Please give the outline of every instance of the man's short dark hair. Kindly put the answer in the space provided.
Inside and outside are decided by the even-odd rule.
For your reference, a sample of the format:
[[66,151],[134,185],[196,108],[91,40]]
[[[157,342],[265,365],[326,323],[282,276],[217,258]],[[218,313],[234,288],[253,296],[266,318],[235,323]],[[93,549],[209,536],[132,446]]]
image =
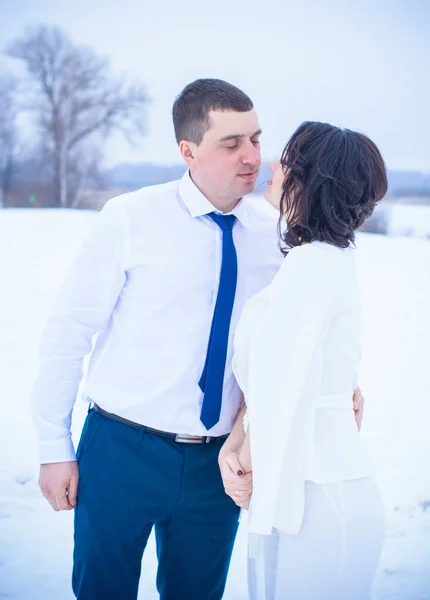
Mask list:
[[209,112],[214,110],[225,111],[247,112],[253,109],[253,104],[250,98],[238,88],[222,80],[216,79],[199,79],[187,85],[174,102],[172,114],[176,140],[178,144],[183,140],[191,141],[199,146],[206,132],[211,127]]

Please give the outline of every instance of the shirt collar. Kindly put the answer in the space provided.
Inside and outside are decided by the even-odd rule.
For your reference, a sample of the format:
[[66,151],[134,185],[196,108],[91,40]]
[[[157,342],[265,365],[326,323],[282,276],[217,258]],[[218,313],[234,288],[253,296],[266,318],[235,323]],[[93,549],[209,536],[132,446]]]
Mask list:
[[[179,182],[179,193],[187,209],[193,218],[206,215],[212,212],[216,212],[221,214],[196,186],[192,180],[188,170],[183,176]],[[249,209],[245,198],[242,198],[230,213],[224,213],[227,214],[233,214],[246,228],[249,223]]]

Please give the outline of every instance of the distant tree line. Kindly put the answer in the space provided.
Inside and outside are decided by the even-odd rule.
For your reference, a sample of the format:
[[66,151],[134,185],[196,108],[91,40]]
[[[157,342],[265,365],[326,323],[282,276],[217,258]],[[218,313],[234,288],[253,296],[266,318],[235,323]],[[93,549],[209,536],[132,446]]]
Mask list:
[[[144,135],[144,116],[148,97],[142,82],[129,83],[123,78],[115,78],[111,73],[108,60],[99,56],[90,48],[74,44],[67,34],[59,28],[41,25],[27,30],[23,36],[11,42],[5,50],[5,54],[19,63],[13,73],[0,72],[0,200],[4,206],[13,205],[68,207],[79,207],[83,189],[92,183],[100,183],[104,143],[113,132],[122,132],[131,141],[134,137]],[[25,134],[32,131],[31,140],[26,139]]]
[[[19,38],[12,41],[4,50],[11,61],[14,73],[0,71],[0,206],[99,207],[109,193],[103,193],[103,188],[116,192],[164,182],[180,177],[185,170],[185,165],[118,165],[108,171],[101,168],[105,143],[114,132],[122,132],[130,142],[144,134],[145,109],[149,101],[143,82],[128,83],[124,77],[116,78],[111,73],[109,61],[88,47],[77,45],[59,28],[42,25],[29,29]],[[389,197],[407,199],[430,204],[430,176],[420,173],[395,171],[389,173]],[[255,192],[261,194],[270,175],[267,163],[263,163]],[[88,190],[95,190],[94,199],[88,203]]]

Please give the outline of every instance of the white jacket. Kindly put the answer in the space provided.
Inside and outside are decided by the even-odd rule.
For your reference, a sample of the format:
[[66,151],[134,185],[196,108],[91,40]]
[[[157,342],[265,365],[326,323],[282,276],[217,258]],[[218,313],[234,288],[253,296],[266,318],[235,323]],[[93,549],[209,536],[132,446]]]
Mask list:
[[271,284],[246,304],[235,334],[233,368],[247,404],[247,415],[250,425],[251,456],[253,471],[253,492],[249,516],[249,533],[270,534],[273,527],[289,534],[298,535],[303,520],[305,480],[321,484],[366,477],[374,472],[361,443],[354,416],[352,401],[360,358],[360,304],[354,248],[342,249],[320,242],[314,242],[291,250]]

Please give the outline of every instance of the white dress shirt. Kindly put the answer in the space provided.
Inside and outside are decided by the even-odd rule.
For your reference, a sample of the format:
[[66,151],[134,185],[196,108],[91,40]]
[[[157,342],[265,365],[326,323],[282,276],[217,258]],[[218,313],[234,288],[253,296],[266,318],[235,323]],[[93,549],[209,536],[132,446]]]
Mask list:
[[[44,463],[74,460],[75,454],[70,433],[71,414],[83,372],[83,359],[92,349],[84,390],[84,400],[96,402],[103,409],[144,425],[165,431],[197,435],[208,435],[200,419],[203,393],[197,385],[204,365],[218,287],[222,255],[222,230],[207,216],[215,207],[200,193],[187,172],[181,180],[140,190],[111,199],[96,217],[96,222],[85,241],[63,285],[48,321],[41,340],[40,369],[32,397],[33,414],[40,442],[40,461]],[[233,333],[244,302],[269,283],[281,264],[282,258],[277,246],[276,220],[257,207],[255,202],[243,198],[232,212],[238,218],[232,231],[238,257],[238,282],[231,323],[220,420],[208,434],[219,436],[230,432],[242,399],[231,368]]]
[[238,382],[244,393],[250,430],[251,456],[253,471],[253,492],[249,515],[249,533],[270,534],[273,527],[291,535],[299,534],[304,512],[304,492],[306,480],[321,484],[360,478],[372,475],[372,466],[361,443],[355,420],[352,403],[360,357],[360,300],[353,247],[343,250],[325,243],[315,242],[291,250],[271,284],[247,302],[235,333],[233,367]]

